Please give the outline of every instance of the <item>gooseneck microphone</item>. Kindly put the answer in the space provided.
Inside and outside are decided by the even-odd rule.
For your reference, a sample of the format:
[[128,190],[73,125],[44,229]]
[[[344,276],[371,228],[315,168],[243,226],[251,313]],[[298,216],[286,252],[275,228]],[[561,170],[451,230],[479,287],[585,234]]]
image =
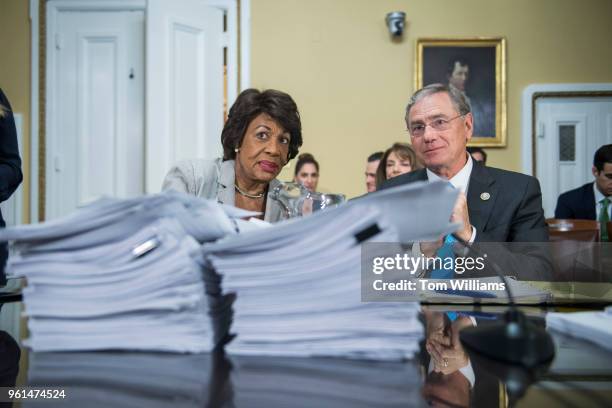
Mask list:
[[[554,344],[550,335],[543,329],[535,325],[527,319],[523,313],[517,309],[514,297],[507,279],[496,262],[491,257],[487,258],[497,276],[504,282],[509,301],[509,309],[504,316],[504,320],[496,323],[466,328],[460,331],[460,339],[465,348],[488,358],[507,363],[518,365],[531,369],[552,361],[555,354]],[[465,248],[478,256],[484,256],[481,252],[473,246],[456,235],[451,235]]]

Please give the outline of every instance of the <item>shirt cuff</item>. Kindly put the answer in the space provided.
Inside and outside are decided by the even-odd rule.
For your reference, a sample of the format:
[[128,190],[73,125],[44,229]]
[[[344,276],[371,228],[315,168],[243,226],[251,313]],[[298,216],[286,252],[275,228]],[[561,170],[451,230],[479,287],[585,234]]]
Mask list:
[[475,374],[473,368],[471,364],[471,360],[468,359],[468,364],[465,366],[459,369],[459,370],[463,376],[467,379],[470,384],[470,388],[473,388],[475,383]]
[[473,225],[472,227],[472,233],[470,238],[468,242],[468,243],[472,244],[475,240],[477,232],[475,227]]
[[[468,381],[470,385],[470,388],[473,388],[475,383],[475,374],[473,368],[471,364],[471,360],[468,359],[468,364],[458,370]],[[433,359],[430,359],[428,367],[428,375],[432,372],[434,368],[434,364]]]

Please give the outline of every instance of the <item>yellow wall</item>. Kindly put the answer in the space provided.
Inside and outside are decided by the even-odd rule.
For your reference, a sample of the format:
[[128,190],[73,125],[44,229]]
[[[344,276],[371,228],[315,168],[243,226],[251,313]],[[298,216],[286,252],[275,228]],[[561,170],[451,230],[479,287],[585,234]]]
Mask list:
[[22,154],[22,168],[24,175],[23,185],[25,208],[23,208],[25,222],[29,221],[29,173],[30,159],[29,155],[30,143],[30,44],[29,1],[25,0],[0,0],[0,86],[8,97],[14,112],[23,114],[23,141],[20,147]]
[[[252,62],[251,83],[253,87],[280,89],[292,94],[301,110],[305,142],[302,151],[312,152],[321,164],[320,189],[356,196],[365,192],[363,175],[366,156],[371,152],[384,149],[396,141],[408,141],[403,120],[403,108],[413,90],[415,41],[419,37],[504,36],[507,40],[507,57],[508,147],[500,149],[489,149],[490,165],[520,171],[521,127],[521,97],[524,87],[534,83],[585,82],[612,82],[612,1],[606,0],[339,0],[251,0],[252,24]],[[406,11],[407,27],[403,42],[395,43],[390,40],[384,20],[387,11]],[[283,179],[291,178],[292,167],[283,171]]]
[[[403,108],[413,89],[415,40],[420,37],[503,36],[507,38],[508,86],[508,148],[489,149],[491,165],[520,171],[520,100],[523,89],[533,83],[574,82],[612,82],[612,23],[612,1],[606,0],[409,0],[251,0],[252,26],[251,86],[262,88],[277,88],[289,92],[297,101],[302,114],[305,142],[302,151],[310,151],[320,160],[322,176],[320,188],[354,196],[365,192],[363,177],[365,157],[374,150],[382,150],[395,141],[408,141],[403,120]],[[0,0],[0,85],[9,97],[15,111],[24,114],[24,173],[25,213],[29,215],[30,29],[27,0]],[[385,13],[396,10],[406,11],[408,25],[402,42],[391,42],[384,21]],[[283,178],[291,179],[292,166],[283,172]]]

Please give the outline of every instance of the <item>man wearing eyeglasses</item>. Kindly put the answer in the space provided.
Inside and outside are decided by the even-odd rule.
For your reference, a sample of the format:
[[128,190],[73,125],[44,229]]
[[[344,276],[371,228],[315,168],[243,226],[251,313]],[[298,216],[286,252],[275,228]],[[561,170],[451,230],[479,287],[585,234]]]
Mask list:
[[[462,92],[441,84],[431,84],[414,93],[407,107],[405,118],[413,148],[426,168],[387,180],[383,185],[382,189],[418,181],[447,180],[461,192],[451,215],[451,221],[464,225],[455,235],[466,242],[548,242],[548,232],[545,222],[539,182],[533,177],[517,173],[484,166],[473,160],[465,148],[472,135],[474,126],[470,106]],[[550,268],[546,265],[540,271],[535,270],[530,278],[539,279],[546,278]]]

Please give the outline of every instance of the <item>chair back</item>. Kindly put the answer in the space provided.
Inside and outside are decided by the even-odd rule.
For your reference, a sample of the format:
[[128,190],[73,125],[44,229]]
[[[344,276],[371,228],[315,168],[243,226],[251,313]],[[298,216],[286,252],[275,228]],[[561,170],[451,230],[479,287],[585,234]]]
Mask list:
[[549,229],[550,241],[562,241],[566,240],[590,242],[600,242],[600,223],[594,220],[562,219],[551,219],[546,220]]
[[549,239],[551,243],[551,252],[554,270],[554,281],[583,281],[592,282],[601,280],[601,271],[599,246],[600,236],[600,223],[594,220],[552,219],[546,219],[549,231]]

